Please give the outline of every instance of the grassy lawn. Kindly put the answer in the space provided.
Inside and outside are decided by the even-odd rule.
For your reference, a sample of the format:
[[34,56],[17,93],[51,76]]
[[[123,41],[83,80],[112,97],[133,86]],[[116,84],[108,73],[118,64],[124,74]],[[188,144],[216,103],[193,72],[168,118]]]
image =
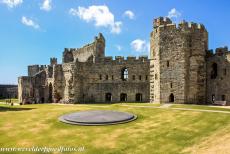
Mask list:
[[[64,105],[40,104],[38,105],[8,106],[4,105],[0,105],[0,147],[31,147],[35,146],[42,147],[72,147],[85,146],[85,153],[95,154],[112,153],[117,153],[131,154],[140,153],[144,154],[161,153],[191,153],[195,145],[200,145],[205,146],[204,141],[210,139],[217,140],[223,136],[213,135],[223,132],[222,130],[230,130],[230,114],[175,110],[155,108],[142,108],[127,106],[122,106],[122,104],[102,105]],[[105,126],[82,126],[70,125],[59,122],[57,118],[61,115],[73,112],[87,110],[96,110],[94,109],[116,110],[130,112],[137,115],[138,119],[132,122],[124,124]],[[145,104],[128,103],[134,106],[147,105]],[[194,106],[184,105],[185,109]]]
[[169,107],[174,108],[184,108],[195,109],[210,110],[226,111],[230,111],[230,108],[223,108],[220,106],[214,106],[200,105],[191,105],[179,104],[175,104]]

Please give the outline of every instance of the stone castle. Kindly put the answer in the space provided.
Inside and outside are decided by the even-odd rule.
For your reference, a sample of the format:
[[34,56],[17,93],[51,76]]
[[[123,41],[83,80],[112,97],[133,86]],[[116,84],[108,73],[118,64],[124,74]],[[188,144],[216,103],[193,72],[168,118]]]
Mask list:
[[134,57],[126,57],[116,56],[114,61],[112,57],[105,57],[105,39],[101,33],[94,39],[93,43],[85,45],[81,48],[64,49],[62,60],[62,64],[57,64],[57,58],[50,58],[50,65],[36,65],[28,66],[28,76],[19,77],[18,82],[18,94],[20,102],[27,103],[40,103],[51,102],[74,103],[90,103],[113,102],[145,102],[170,103],[168,102],[202,104],[211,103],[218,101],[230,102],[230,84],[228,81],[230,78],[230,53],[227,47],[216,49],[215,53],[208,48],[208,33],[203,24],[190,23],[183,21],[177,25],[168,18],[160,17],[154,20],[153,30],[150,36],[150,58],[143,56],[138,58]]

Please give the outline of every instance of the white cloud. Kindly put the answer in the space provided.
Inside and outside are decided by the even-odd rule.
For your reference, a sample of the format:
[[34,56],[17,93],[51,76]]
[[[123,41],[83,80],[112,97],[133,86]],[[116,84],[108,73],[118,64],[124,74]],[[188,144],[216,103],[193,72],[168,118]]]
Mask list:
[[1,3],[6,4],[9,8],[13,8],[23,3],[23,0],[0,0]]
[[131,48],[135,51],[142,53],[148,52],[147,53],[150,51],[150,44],[145,40],[137,39],[133,41],[132,41],[130,45],[131,45]]
[[36,29],[38,29],[40,26],[31,19],[28,18],[24,16],[21,18],[21,21],[24,25],[32,27]]
[[181,16],[181,13],[174,8],[172,9],[168,12],[168,17],[171,18],[177,18]]
[[135,18],[135,14],[130,10],[126,10],[128,11],[125,11],[123,15],[129,18],[130,19],[134,19]]
[[120,51],[122,50],[122,46],[118,45],[115,46],[119,52]]
[[52,0],[44,0],[40,8],[42,10],[46,11],[50,11],[52,9],[52,5],[51,7]]
[[114,16],[110,11],[108,7],[106,5],[98,6],[92,5],[87,8],[83,7],[78,7],[77,9],[71,8],[69,11],[70,14],[74,16],[78,16],[81,19],[86,21],[87,22],[94,22],[94,25],[97,27],[103,27],[110,28],[111,33],[119,34],[121,31],[122,22],[120,21],[115,21]]

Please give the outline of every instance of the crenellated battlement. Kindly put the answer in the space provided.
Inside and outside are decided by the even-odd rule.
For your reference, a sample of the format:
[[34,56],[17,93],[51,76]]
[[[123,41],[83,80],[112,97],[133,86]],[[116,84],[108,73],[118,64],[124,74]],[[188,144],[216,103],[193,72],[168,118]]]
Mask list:
[[48,68],[48,65],[29,65],[28,68],[28,76],[33,76],[39,72]]
[[147,63],[151,60],[148,59],[148,56],[141,56],[137,57],[133,56],[129,56],[126,58],[123,56],[115,56],[115,58],[114,60],[112,56],[108,56],[106,57],[102,57],[97,59],[97,62],[100,63],[112,63],[110,64],[119,63]]
[[154,28],[156,28],[160,26],[169,25],[167,24],[172,24],[172,22],[170,18],[166,17],[161,17],[154,19],[154,24],[153,22]]
[[167,30],[171,30],[188,31],[198,31],[202,32],[207,30],[206,29],[204,25],[199,23],[189,22],[187,22],[184,20],[177,25],[176,23],[172,23],[172,22],[169,18],[165,18],[161,17],[154,20],[154,29],[157,31]]

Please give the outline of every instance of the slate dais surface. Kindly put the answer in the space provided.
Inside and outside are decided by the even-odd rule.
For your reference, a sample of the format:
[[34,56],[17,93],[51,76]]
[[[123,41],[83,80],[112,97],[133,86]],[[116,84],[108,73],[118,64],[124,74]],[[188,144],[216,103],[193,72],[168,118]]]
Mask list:
[[70,124],[83,125],[107,125],[124,123],[132,121],[136,119],[138,117],[135,115],[130,113],[124,112],[115,111],[109,110],[87,110],[89,111],[85,111],[77,112],[63,115],[58,119],[62,122]]

